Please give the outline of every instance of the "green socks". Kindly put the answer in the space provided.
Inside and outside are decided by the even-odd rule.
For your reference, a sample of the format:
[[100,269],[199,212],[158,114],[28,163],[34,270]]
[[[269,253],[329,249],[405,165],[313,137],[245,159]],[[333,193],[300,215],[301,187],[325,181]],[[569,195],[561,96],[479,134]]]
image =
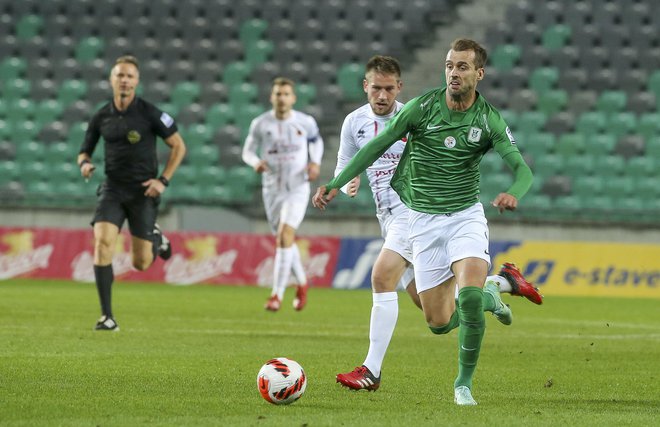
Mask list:
[[484,303],[484,296],[481,288],[474,286],[463,287],[459,292],[458,301],[458,310],[460,319],[459,338],[459,372],[453,387],[466,386],[471,389],[472,385],[472,380],[477,364],[482,340],[485,330]]

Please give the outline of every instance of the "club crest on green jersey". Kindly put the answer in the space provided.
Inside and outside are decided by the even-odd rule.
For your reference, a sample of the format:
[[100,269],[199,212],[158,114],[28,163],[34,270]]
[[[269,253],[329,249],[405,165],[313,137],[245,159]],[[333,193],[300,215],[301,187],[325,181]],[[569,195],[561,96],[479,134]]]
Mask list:
[[444,141],[444,145],[448,148],[454,148],[456,144],[456,139],[452,136],[447,136]]
[[483,130],[477,127],[471,127],[468,133],[468,139],[467,137],[468,142],[479,142],[481,137],[482,131]]

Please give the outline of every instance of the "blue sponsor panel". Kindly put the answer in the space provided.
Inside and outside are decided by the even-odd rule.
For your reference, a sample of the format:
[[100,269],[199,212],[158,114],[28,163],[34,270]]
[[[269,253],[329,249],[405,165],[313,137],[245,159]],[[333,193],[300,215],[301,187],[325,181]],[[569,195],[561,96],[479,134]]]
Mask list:
[[383,241],[381,238],[370,239],[360,238],[342,238],[340,248],[336,271],[332,286],[336,288],[346,289],[371,288],[371,271],[374,264],[382,247]]

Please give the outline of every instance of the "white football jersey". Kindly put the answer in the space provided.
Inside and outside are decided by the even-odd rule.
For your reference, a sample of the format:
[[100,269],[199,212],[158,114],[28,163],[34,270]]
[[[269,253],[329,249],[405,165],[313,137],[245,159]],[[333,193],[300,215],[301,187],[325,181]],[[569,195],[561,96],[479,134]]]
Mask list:
[[[351,112],[345,119],[342,126],[335,176],[339,174],[360,149],[383,130],[389,121],[402,107],[403,103],[396,101],[394,111],[386,116],[375,115],[370,105],[366,104]],[[394,144],[377,160],[366,170],[367,175],[378,212],[391,211],[403,205],[398,195],[390,186],[390,181],[396,169],[405,147],[405,138]],[[341,190],[346,192],[346,186]]]
[[320,135],[317,123],[313,117],[300,111],[292,110],[290,116],[283,120],[276,118],[274,111],[270,110],[256,117],[252,122],[243,149],[242,157],[247,164],[254,167],[263,159],[267,162],[269,170],[262,174],[263,191],[289,191],[305,184],[309,185],[307,173],[307,167],[309,162],[320,164],[323,154],[323,141]]

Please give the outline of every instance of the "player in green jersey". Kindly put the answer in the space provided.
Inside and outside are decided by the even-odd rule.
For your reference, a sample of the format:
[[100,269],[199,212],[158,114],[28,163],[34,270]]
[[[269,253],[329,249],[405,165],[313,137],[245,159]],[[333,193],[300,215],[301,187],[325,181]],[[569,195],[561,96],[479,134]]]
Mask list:
[[[459,326],[459,372],[454,384],[455,402],[460,405],[477,405],[471,394],[473,374],[476,368],[485,327],[483,308],[483,287],[490,265],[488,249],[488,226],[479,197],[479,163],[487,150],[494,149],[514,173],[514,183],[491,202],[500,212],[516,209],[519,200],[532,185],[532,173],[519,152],[512,134],[499,112],[476,91],[477,82],[483,79],[487,52],[477,43],[466,38],[453,41],[445,62],[446,88],[433,90],[408,102],[390,122],[388,127],[361,149],[340,174],[326,185],[319,187],[312,201],[315,206],[323,210],[336,195],[338,190],[370,165],[398,140],[407,136],[407,143],[391,184],[411,211],[409,221],[409,235],[412,245],[416,284],[427,322],[432,332],[443,335]],[[458,307],[454,299],[455,285],[459,286]]]

